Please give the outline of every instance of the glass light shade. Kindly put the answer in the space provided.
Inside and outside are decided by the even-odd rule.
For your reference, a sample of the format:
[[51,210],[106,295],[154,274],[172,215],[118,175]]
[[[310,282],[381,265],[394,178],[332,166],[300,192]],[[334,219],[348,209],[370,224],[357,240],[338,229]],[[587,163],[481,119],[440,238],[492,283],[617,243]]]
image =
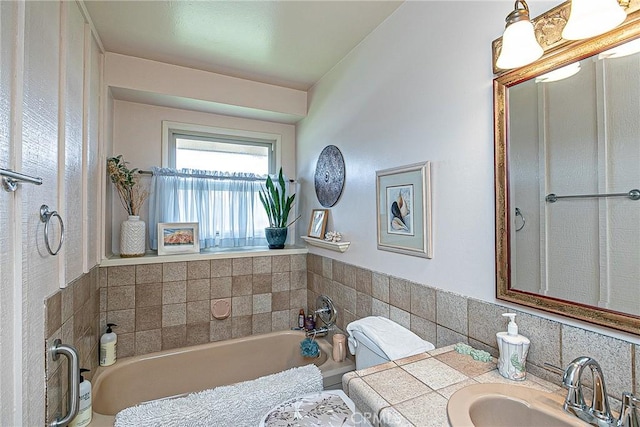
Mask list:
[[604,33],[616,27],[626,19],[626,12],[619,4],[617,0],[572,0],[570,16],[568,21],[562,32],[562,37],[567,40],[578,40],[593,37]]
[[501,52],[496,62],[496,66],[501,69],[508,69],[520,67],[531,63],[540,58],[543,54],[543,50],[536,40],[532,23],[525,19],[508,25],[505,30],[502,39],[502,47]]
[[557,81],[565,79],[570,77],[576,74],[580,71],[581,67],[579,62],[576,62],[544,74],[536,78],[535,81],[537,83],[543,82],[545,83]]

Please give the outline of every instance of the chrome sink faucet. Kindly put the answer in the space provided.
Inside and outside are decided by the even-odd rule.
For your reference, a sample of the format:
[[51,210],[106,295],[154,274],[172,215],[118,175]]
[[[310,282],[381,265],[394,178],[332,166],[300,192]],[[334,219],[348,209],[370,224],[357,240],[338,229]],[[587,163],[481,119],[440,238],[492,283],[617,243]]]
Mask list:
[[[563,408],[580,419],[592,425],[602,427],[639,427],[635,404],[640,401],[630,393],[623,393],[623,402],[619,419],[615,419],[611,413],[602,369],[595,359],[583,356],[573,360],[566,369],[563,376],[563,384],[569,389]],[[593,396],[590,408],[585,404],[581,379],[583,372],[587,367],[591,370],[593,381]]]

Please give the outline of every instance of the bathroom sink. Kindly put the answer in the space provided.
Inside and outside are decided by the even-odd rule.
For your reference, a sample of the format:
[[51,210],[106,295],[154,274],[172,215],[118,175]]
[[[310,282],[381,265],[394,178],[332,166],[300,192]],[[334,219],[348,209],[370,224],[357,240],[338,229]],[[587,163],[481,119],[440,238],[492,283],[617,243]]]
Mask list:
[[560,396],[517,385],[489,383],[471,385],[461,389],[454,393],[449,400],[447,407],[447,411],[449,422],[452,427],[474,426],[479,427],[537,427],[550,426],[557,427],[584,426],[588,425],[577,418],[565,412],[562,408],[563,398]]

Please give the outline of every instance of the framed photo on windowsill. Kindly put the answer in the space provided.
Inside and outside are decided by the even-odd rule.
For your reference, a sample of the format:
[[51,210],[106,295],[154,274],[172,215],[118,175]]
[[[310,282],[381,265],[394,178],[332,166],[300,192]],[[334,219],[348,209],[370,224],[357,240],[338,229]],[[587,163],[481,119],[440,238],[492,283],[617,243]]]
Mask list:
[[158,223],[158,255],[182,254],[189,253],[197,253],[200,251],[199,238],[199,224],[195,222],[187,222],[183,223]]
[[308,237],[316,238],[320,239],[324,239],[325,231],[328,218],[328,209],[314,209],[312,212],[311,218],[308,231]]
[[376,172],[377,204],[377,249],[427,258],[433,258],[431,218],[430,162],[423,162]]

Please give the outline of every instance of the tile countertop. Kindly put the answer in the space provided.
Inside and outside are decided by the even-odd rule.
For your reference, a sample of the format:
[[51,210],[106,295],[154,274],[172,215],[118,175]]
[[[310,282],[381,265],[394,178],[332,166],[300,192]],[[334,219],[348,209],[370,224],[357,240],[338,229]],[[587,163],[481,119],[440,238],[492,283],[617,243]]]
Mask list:
[[343,390],[354,402],[357,408],[376,426],[403,426],[432,427],[449,426],[447,415],[447,406],[448,400],[454,392],[468,385],[476,383],[504,383],[529,387],[554,394],[560,406],[567,392],[562,387],[528,373],[525,381],[512,381],[502,377],[497,371],[495,358],[490,362],[475,361],[471,356],[457,353],[453,345],[417,355],[345,374],[343,378]]

